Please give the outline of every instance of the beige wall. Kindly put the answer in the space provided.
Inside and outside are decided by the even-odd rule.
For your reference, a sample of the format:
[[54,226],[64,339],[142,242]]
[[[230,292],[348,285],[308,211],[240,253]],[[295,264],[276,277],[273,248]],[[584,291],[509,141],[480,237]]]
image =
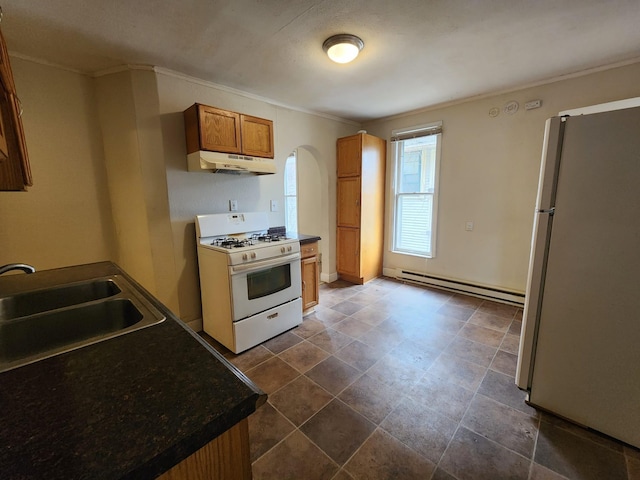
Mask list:
[[168,198],[163,153],[155,72],[149,68],[130,69],[102,76],[95,79],[100,123],[103,136],[108,185],[115,225],[116,249],[116,262],[132,276],[173,310],[179,312],[178,305],[171,232],[168,220]]
[[[279,201],[280,211],[268,214],[271,226],[284,224],[282,171],[286,157],[295,148],[305,149],[305,161],[315,162],[313,180],[303,180],[303,184],[312,183],[321,194],[303,210],[307,232],[323,236],[322,251],[335,273],[335,139],[352,133],[359,127],[353,123],[305,113],[274,105],[182,76],[149,68],[127,69],[95,78],[15,58],[13,62],[17,88],[25,108],[24,124],[35,184],[27,193],[2,192],[0,206],[3,224],[0,234],[2,263],[26,262],[42,269],[106,260],[115,261],[184,319],[190,321],[200,317],[200,296],[193,222],[195,214],[227,212],[229,199],[237,199],[241,211],[268,211],[271,198]],[[187,172],[182,111],[196,101],[274,120],[277,174],[257,177]]]
[[[228,212],[228,199],[238,199],[240,211],[268,210],[271,198],[283,205],[283,164],[289,153],[297,148],[305,162],[316,162],[302,168],[301,188],[319,197],[315,202],[303,197],[301,231],[322,236],[323,278],[335,276],[335,139],[358,131],[359,125],[288,109],[163,70],[135,69],[94,78],[12,57],[17,89],[25,109],[24,122],[35,185],[26,193],[1,192],[0,264],[22,261],[43,269],[110,259],[118,262],[187,321],[200,317],[199,287],[193,218],[196,214]],[[479,284],[519,291],[524,291],[544,120],[560,110],[640,95],[640,63],[551,84],[365,124],[369,132],[388,139],[392,129],[442,120],[444,128],[441,175],[437,258],[428,260],[385,253],[385,267],[388,272],[400,267]],[[182,111],[197,101],[274,120],[277,175],[253,177],[187,172]],[[514,115],[487,116],[490,108],[500,107],[509,100],[517,100],[522,108]],[[543,107],[524,112],[523,103],[532,99],[542,99]],[[283,209],[269,214],[271,225],[284,224]],[[465,221],[475,222],[472,233],[464,230]]]
[[[640,63],[628,66],[450,106],[369,123],[364,126],[370,133],[389,139],[391,130],[439,121],[443,122],[442,152],[439,187],[440,191],[436,258],[428,259],[395,254],[389,250],[390,243],[388,235],[384,262],[385,272],[400,268],[462,281],[520,292],[524,292],[525,286],[545,119],[565,109],[640,96]],[[520,104],[520,109],[513,116],[502,113],[492,119],[488,114],[492,107],[502,108],[505,103],[513,100]],[[542,108],[525,111],[524,102],[541,98]],[[465,231],[465,221],[474,221],[474,231]],[[391,178],[392,162],[388,162],[387,180]],[[387,206],[393,205],[392,199],[387,196]],[[387,226],[390,217],[387,209]],[[392,150],[389,144],[389,159]]]
[[298,227],[299,231],[311,235],[321,235],[321,227],[318,223],[318,218],[328,218],[328,186],[326,182],[328,175],[326,171],[322,171],[312,149],[304,146],[296,148],[297,160],[298,186],[297,196],[298,208],[300,213],[298,217]]
[[[309,233],[317,234],[324,238],[321,247],[324,257],[329,259],[335,273],[335,142],[337,138],[354,132],[358,125],[292,110],[217,88],[209,84],[161,70],[157,76],[160,113],[167,181],[180,313],[188,321],[199,318],[201,314],[199,283],[196,254],[194,217],[199,214],[222,213],[228,212],[228,200],[238,200],[238,211],[269,211],[271,199],[278,200],[280,211],[269,213],[270,225],[284,225],[283,200],[283,174],[284,162],[292,150],[301,146],[309,153],[304,160],[318,162],[314,169],[322,174],[312,180],[320,185],[321,198],[317,198],[312,211],[301,213],[310,219],[303,224]],[[186,167],[186,151],[182,111],[196,102],[274,120],[275,161],[278,170],[275,175],[253,176],[187,172]]]
[[24,108],[23,121],[34,182],[27,192],[0,192],[0,264],[23,262],[31,264],[39,270],[112,259],[115,253],[112,216],[107,187],[102,142],[92,79],[80,74],[49,67],[11,57],[17,91]]

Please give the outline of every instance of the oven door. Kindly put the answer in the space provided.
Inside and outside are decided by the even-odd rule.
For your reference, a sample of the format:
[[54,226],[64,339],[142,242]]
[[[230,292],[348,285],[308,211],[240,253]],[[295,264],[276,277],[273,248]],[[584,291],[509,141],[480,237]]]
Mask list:
[[234,322],[301,297],[301,274],[300,255],[297,253],[270,260],[266,260],[243,265],[229,267],[230,274],[233,317]]

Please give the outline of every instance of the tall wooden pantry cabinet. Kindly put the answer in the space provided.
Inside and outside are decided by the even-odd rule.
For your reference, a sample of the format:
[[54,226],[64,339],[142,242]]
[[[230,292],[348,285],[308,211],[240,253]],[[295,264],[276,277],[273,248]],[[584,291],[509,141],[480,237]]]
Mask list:
[[337,270],[339,277],[353,283],[362,284],[382,274],[385,174],[386,152],[386,141],[363,132],[355,135],[338,139],[337,147]]

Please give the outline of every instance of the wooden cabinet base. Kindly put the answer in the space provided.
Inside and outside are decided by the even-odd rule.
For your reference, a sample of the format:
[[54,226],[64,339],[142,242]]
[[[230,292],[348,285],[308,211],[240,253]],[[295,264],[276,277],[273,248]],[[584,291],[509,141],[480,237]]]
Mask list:
[[355,284],[363,285],[365,283],[364,278],[360,277],[357,277],[340,273],[339,274],[339,279]]
[[248,421],[246,418],[213,440],[184,460],[160,476],[157,480],[250,480],[252,476],[249,446]]
[[318,243],[316,242],[301,245],[301,267],[302,289],[302,301],[303,315],[311,313],[319,302],[319,272]]

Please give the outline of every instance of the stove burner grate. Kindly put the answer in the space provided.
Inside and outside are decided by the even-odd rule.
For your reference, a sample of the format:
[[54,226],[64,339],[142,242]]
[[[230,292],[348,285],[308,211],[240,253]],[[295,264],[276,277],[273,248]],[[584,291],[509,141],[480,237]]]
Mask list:
[[255,241],[266,242],[274,242],[284,240],[286,239],[286,236],[278,234],[268,233],[262,233],[258,234],[252,234],[251,239]]
[[242,240],[234,238],[221,238],[219,239],[215,239],[211,244],[211,245],[229,249],[246,247],[247,246],[253,245],[253,241],[250,239],[244,239]]

